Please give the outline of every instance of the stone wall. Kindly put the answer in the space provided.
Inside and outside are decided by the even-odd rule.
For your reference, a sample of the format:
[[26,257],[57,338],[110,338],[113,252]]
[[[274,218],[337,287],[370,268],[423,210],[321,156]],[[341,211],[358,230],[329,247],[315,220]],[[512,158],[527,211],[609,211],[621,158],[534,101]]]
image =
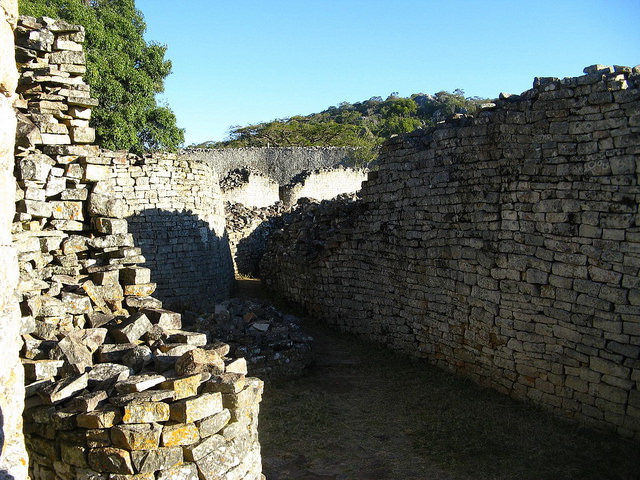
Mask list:
[[230,171],[220,183],[221,188],[225,202],[230,202],[239,203],[249,207],[263,208],[274,204],[280,200],[279,193],[279,185],[274,181],[262,174],[248,170],[243,168]]
[[[262,479],[257,423],[263,383],[247,376],[246,360],[229,356],[230,346],[204,334],[182,329],[181,314],[164,309],[161,301],[152,296],[156,288],[151,269],[142,267],[146,244],[139,248],[126,220],[137,221],[124,199],[116,197],[130,184],[119,179],[147,178],[156,196],[142,193],[146,230],[161,228],[188,244],[197,235],[200,247],[224,227],[213,202],[222,202],[212,168],[179,161],[168,154],[142,160],[96,148],[89,123],[93,101],[81,75],[84,71],[83,28],[57,19],[21,17],[16,30],[17,55],[20,71],[15,169],[16,214],[11,228],[18,255],[20,320],[14,326],[22,332],[21,360],[25,378],[24,429],[29,456],[29,475],[33,480],[131,478],[162,480],[186,478],[256,480]],[[26,457],[16,457],[19,435],[11,439],[15,464],[10,464],[12,478],[25,478]],[[22,412],[20,396],[13,400],[10,427]],[[178,207],[204,211],[203,218],[192,218],[191,211],[175,211]],[[118,167],[127,168],[128,175],[112,176]],[[149,204],[160,219],[149,218]]]
[[342,194],[352,194],[359,191],[363,182],[367,177],[367,171],[358,169],[346,168],[340,166],[335,168],[303,172],[295,176],[290,183],[280,188],[280,198],[286,206],[294,205],[301,198],[311,198],[317,200],[328,200]]
[[146,261],[145,266],[152,270],[154,282],[158,285],[156,295],[168,305],[181,308],[204,309],[211,307],[216,301],[229,296],[233,283],[233,266],[225,229],[224,208],[217,174],[211,163],[195,159],[186,159],[170,154],[159,154],[144,157],[104,151],[100,154],[111,171],[110,194],[124,201],[131,232]]
[[3,354],[3,361],[0,367],[0,479],[23,480],[27,478],[28,460],[22,432],[22,411],[24,407],[24,374],[19,359],[19,351],[22,345],[20,334],[20,316],[15,295],[18,279],[18,269],[16,251],[12,244],[11,227],[15,210],[15,180],[13,176],[14,162],[13,158],[16,127],[16,120],[13,106],[18,77],[13,51],[14,39],[13,31],[16,25],[18,9],[16,0],[0,0],[0,92],[0,172],[0,350]]
[[615,428],[621,434],[640,437],[640,185],[640,68],[591,66],[585,69],[585,75],[574,78],[535,78],[534,88],[517,96],[504,96],[472,118],[460,116],[431,129],[393,138],[383,148],[379,172],[371,172],[361,191],[362,200],[354,203],[328,202],[309,206],[281,234],[273,236],[260,268],[264,279],[274,289],[341,328],[429,360],[520,399],[528,399],[561,414]]
[[344,164],[350,164],[351,149],[338,147],[248,147],[236,149],[217,149],[187,150],[182,152],[181,157],[187,159],[196,159],[212,163],[223,178],[231,170],[245,167],[262,173],[275,181],[280,185],[284,185],[290,182],[293,176],[305,170],[314,170]]

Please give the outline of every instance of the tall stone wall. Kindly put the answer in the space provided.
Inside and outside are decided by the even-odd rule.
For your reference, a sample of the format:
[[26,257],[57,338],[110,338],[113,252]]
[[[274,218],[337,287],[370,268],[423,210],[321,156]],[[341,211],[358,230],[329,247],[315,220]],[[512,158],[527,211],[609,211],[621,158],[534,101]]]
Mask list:
[[19,358],[19,351],[22,346],[20,316],[15,295],[18,279],[18,268],[16,251],[12,243],[11,225],[15,211],[15,180],[13,176],[14,162],[13,158],[16,127],[16,120],[13,106],[18,79],[18,74],[13,53],[14,39],[13,31],[16,25],[18,10],[16,0],[0,0],[0,82],[0,279],[0,350],[3,354],[3,360],[0,367],[0,479],[23,480],[27,478],[28,460],[22,430],[22,413],[24,406],[24,374]]
[[591,66],[577,78],[537,78],[532,89],[518,96],[504,96],[493,105],[487,105],[475,118],[459,117],[432,129],[390,139],[383,149],[379,172],[371,172],[361,191],[362,200],[354,203],[325,203],[307,208],[279,235],[273,235],[261,266],[262,277],[273,288],[336,326],[421,357],[518,398],[528,399],[564,415],[610,426],[625,435],[640,437],[640,185],[640,68]]
[[339,168],[323,169],[310,172],[306,171],[294,177],[291,183],[280,188],[280,198],[284,204],[289,206],[293,205],[301,198],[311,198],[317,200],[328,200],[343,194],[353,194],[357,192],[361,189],[362,182],[366,180],[367,176],[367,171],[362,169],[357,169],[338,167]]
[[222,177],[232,170],[245,167],[264,174],[281,185],[288,184],[293,176],[305,170],[314,170],[349,163],[351,149],[338,147],[249,147],[234,149],[215,149],[189,150],[182,152],[181,157],[188,159],[197,159],[212,163]]
[[[16,429],[24,406],[24,433],[29,455],[29,476],[32,480],[131,478],[151,479],[208,478],[259,480],[261,476],[260,447],[257,434],[258,414],[263,385],[259,379],[247,377],[246,361],[229,356],[231,347],[205,334],[182,329],[181,314],[167,310],[154,294],[153,271],[138,265],[146,261],[129,228],[127,202],[114,195],[119,178],[144,178],[154,185],[153,213],[159,212],[161,226],[187,244],[195,234],[205,244],[219,226],[213,202],[221,199],[210,187],[217,187],[211,168],[181,162],[168,154],[152,158],[143,165],[117,153],[100,151],[93,143],[93,131],[88,122],[94,101],[84,80],[83,27],[52,19],[21,17],[16,30],[17,55],[20,71],[15,169],[17,179],[10,184],[17,200],[11,233],[18,253],[20,313],[11,329],[22,332],[20,353],[26,387],[12,388],[18,375],[2,385],[16,396],[8,406],[3,403],[5,426],[13,435],[3,447],[3,475],[14,479],[26,477],[27,457],[17,449],[23,437]],[[197,209],[201,206],[208,216],[195,219],[174,207]],[[115,165],[128,167],[129,174],[113,178]],[[4,354],[18,353],[3,333],[2,342],[11,344]],[[159,228],[145,216],[145,230]],[[169,223],[163,220],[166,213],[179,218]],[[150,202],[142,190],[144,206]]]
[[211,307],[217,300],[228,297],[233,285],[233,266],[225,226],[223,198],[218,181],[218,176],[211,163],[196,159],[188,159],[171,154],[160,154],[143,157],[122,153],[102,151],[101,156],[111,171],[110,194],[124,202],[131,232],[146,261],[144,265],[153,271],[153,279],[158,285],[156,295],[168,305],[181,308],[204,309]]

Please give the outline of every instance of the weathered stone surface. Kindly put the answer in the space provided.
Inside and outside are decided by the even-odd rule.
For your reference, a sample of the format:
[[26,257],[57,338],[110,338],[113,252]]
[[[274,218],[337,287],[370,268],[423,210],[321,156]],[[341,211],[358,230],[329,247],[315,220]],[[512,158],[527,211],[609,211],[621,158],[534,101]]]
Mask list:
[[131,474],[135,473],[131,461],[131,457],[129,452],[122,449],[111,447],[106,447],[104,448],[100,448],[90,449],[88,453],[88,462],[90,467],[97,471],[120,474]]
[[133,343],[145,334],[153,326],[145,314],[139,313],[131,316],[118,325],[117,328],[111,329],[111,333],[118,342],[125,343]]
[[135,424],[159,422],[164,422],[169,420],[170,410],[169,405],[160,401],[155,401],[151,402],[145,401],[130,403],[125,405],[123,411],[124,411],[122,419],[123,423],[131,423]]
[[218,375],[212,375],[210,379],[203,385],[203,392],[238,393],[244,389],[246,385],[246,379],[245,375],[237,373],[226,373]]
[[153,361],[153,354],[150,348],[146,345],[139,345],[134,348],[126,353],[122,358],[122,362],[129,367],[135,371],[138,372]]
[[197,348],[182,355],[177,361],[175,366],[176,372],[180,375],[191,375],[206,372],[216,375],[224,373],[225,367],[223,359],[216,352]]
[[182,327],[181,314],[160,308],[145,308],[142,312],[147,315],[151,322],[158,325],[165,330],[177,330]]
[[207,338],[206,334],[194,332],[179,330],[168,330],[169,337],[168,342],[181,343],[200,347],[204,347],[207,343]]
[[124,355],[128,352],[134,349],[138,345],[132,344],[105,344],[100,347],[97,352],[97,357],[100,362],[109,363],[120,363]]
[[81,428],[92,429],[107,429],[121,422],[121,415],[119,410],[108,406],[97,410],[79,414],[76,418],[77,425]]
[[156,374],[140,374],[138,375],[131,376],[124,380],[118,382],[115,386],[116,390],[120,393],[126,393],[141,392],[160,384],[166,380],[164,376]]
[[91,193],[89,200],[89,213],[94,216],[98,217],[103,216],[101,217],[124,218],[127,214],[126,204],[121,200],[112,198],[108,196],[95,193]]
[[179,423],[177,424],[164,424],[162,432],[162,445],[166,447],[171,447],[189,445],[198,442],[200,439],[199,431],[195,424],[191,423],[185,424]]
[[147,284],[151,282],[151,270],[147,268],[141,267],[128,267],[120,270],[120,280],[125,284],[133,285],[140,284]]
[[22,364],[25,370],[25,379],[28,381],[32,381],[48,379],[57,376],[60,369],[63,366],[64,362],[60,360],[22,360]]
[[74,411],[83,412],[87,412],[95,410],[101,403],[107,400],[108,396],[105,391],[99,390],[100,391],[89,392],[85,394],[75,397],[71,402],[70,406]]
[[184,456],[186,460],[195,462],[211,454],[218,449],[225,448],[225,439],[220,435],[213,435],[195,444],[184,447]]
[[201,383],[202,375],[200,374],[193,375],[181,378],[171,378],[160,384],[160,388],[171,390],[175,391],[175,399],[178,400],[194,396],[198,394],[198,389]]
[[218,433],[227,425],[231,418],[231,412],[227,409],[223,409],[222,411],[214,415],[205,418],[201,420],[197,423],[201,437],[205,438]]
[[125,219],[121,219],[102,217],[92,217],[92,223],[94,227],[98,232],[106,234],[111,235],[117,234],[124,235],[128,233],[128,223]]
[[88,386],[88,375],[87,373],[77,376],[67,377],[43,388],[39,393],[40,397],[47,402],[54,404],[65,400],[77,394]]
[[171,410],[170,419],[180,423],[193,423],[206,417],[222,411],[223,407],[222,402],[222,395],[219,393],[207,393],[196,397],[177,401],[170,405]]
[[[112,404],[119,406],[126,406],[129,404],[156,402],[161,402],[167,400],[172,400],[174,396],[174,392],[169,390],[147,390],[142,392],[137,392],[113,396],[109,399]],[[157,407],[161,409],[165,407]]]
[[192,463],[183,463],[183,464],[158,472],[157,480],[190,480],[194,479],[198,477],[198,473],[196,465]]
[[131,296],[146,297],[151,295],[155,292],[157,285],[154,283],[148,283],[146,284],[124,285],[124,294],[127,296]]
[[117,425],[111,428],[111,439],[114,446],[130,450],[155,450],[159,445],[160,437],[164,428],[156,423],[145,423],[143,424]]
[[182,448],[178,447],[160,447],[152,451],[136,451],[131,453],[133,463],[137,471],[142,473],[153,472],[160,470],[164,470],[181,464],[183,461],[183,455]]
[[130,368],[126,366],[114,363],[101,363],[94,366],[88,374],[88,381],[89,385],[94,386],[106,382],[113,382],[114,384],[119,381],[125,380],[130,376],[131,372]]

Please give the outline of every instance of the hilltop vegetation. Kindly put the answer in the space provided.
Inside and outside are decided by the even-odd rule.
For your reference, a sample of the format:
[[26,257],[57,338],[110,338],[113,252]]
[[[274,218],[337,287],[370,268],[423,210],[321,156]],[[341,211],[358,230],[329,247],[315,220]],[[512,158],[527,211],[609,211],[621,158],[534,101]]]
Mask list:
[[64,19],[71,23],[83,25],[86,30],[85,48],[87,65],[85,79],[91,87],[92,96],[99,100],[99,106],[93,109],[92,125],[96,130],[97,141],[101,146],[111,149],[122,149],[138,152],[160,150],[174,150],[184,142],[184,131],[177,127],[175,114],[168,107],[156,104],[155,94],[164,91],[164,80],[171,72],[171,62],[165,59],[166,46],[155,43],[147,43],[143,37],[146,27],[142,13],[135,6],[134,0],[21,0],[19,6],[21,15],[44,16]]
[[214,148],[310,146],[349,146],[356,147],[358,160],[364,162],[373,159],[381,143],[392,135],[409,132],[419,128],[430,126],[454,113],[473,113],[482,99],[465,97],[463,91],[457,90],[451,93],[444,91],[431,95],[419,93],[405,98],[393,93],[385,100],[380,97],[373,97],[368,100],[351,104],[344,102],[316,114],[279,119],[247,126],[231,126],[228,140],[220,142],[205,142],[193,147],[202,148]]

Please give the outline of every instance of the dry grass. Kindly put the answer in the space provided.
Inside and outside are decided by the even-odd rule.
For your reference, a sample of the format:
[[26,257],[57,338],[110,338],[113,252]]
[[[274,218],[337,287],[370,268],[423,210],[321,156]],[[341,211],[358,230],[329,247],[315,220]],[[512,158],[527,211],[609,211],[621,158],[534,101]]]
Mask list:
[[262,406],[260,432],[264,455],[265,472],[269,480],[333,479],[338,480],[396,480],[491,479],[553,480],[640,479],[640,445],[606,433],[597,432],[557,418],[545,412],[448,374],[426,364],[342,334],[338,335],[318,325],[308,328],[318,340],[319,364],[307,377],[285,383],[267,385]]

